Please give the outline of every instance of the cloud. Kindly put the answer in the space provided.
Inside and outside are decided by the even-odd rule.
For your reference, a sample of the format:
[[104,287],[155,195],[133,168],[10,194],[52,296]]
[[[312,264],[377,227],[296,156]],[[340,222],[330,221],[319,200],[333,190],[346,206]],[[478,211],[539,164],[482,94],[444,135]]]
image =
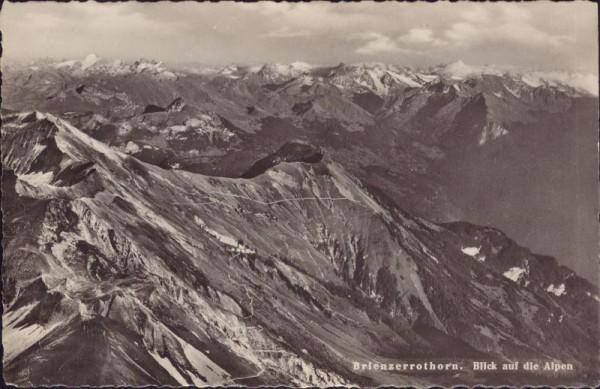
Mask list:
[[364,17],[354,12],[340,12],[340,7],[323,2],[293,4],[287,3],[260,2],[253,4],[246,4],[246,9],[250,10],[256,14],[259,18],[265,20],[262,24],[264,32],[260,35],[269,38],[284,38],[313,37],[318,38],[324,35],[343,35],[346,31],[359,29],[364,23]]
[[356,53],[363,55],[371,55],[384,53],[407,52],[407,50],[400,47],[397,43],[387,36],[379,33],[373,32],[361,34],[362,39],[367,40],[367,43],[360,47],[356,49]]
[[459,15],[462,20],[452,23],[444,33],[444,37],[454,46],[471,46],[493,41],[503,41],[509,44],[525,46],[550,47],[556,47],[566,42],[570,39],[562,35],[549,33],[534,25],[534,19],[529,9],[511,4],[507,4],[500,8],[495,8],[480,6],[468,10]]
[[292,29],[288,27],[283,27],[278,29],[267,32],[264,36],[274,38],[289,38],[308,37],[312,35],[312,31],[308,29]]
[[541,85],[544,81],[557,82],[585,91],[593,95],[598,96],[599,92],[598,79],[597,75],[589,73],[579,73],[551,71],[540,71],[528,73],[524,79],[527,82],[534,85]]
[[247,9],[252,9],[261,15],[268,18],[269,26],[276,36],[275,31],[307,31],[317,35],[325,31],[336,31],[343,30],[362,25],[365,19],[359,13],[345,12],[339,12],[339,8],[324,2],[292,4],[288,3],[258,2]]
[[436,46],[441,46],[446,43],[442,40],[434,38],[433,30],[431,28],[423,27],[417,27],[409,30],[408,33],[400,37],[401,41],[411,44],[430,44]]
[[484,6],[478,5],[473,5],[473,7],[465,10],[461,12],[460,17],[464,20],[471,22],[478,23],[490,23],[491,21],[490,13]]
[[587,2],[564,3],[494,3],[476,4],[464,2],[410,3],[389,2],[331,3],[326,2],[292,3],[259,2],[255,3],[225,2],[92,3],[24,3],[6,2],[0,14],[5,58],[30,58],[50,56],[57,58],[79,58],[91,52],[107,58],[130,59],[148,57],[170,62],[191,61],[219,64],[234,62],[282,62],[298,60],[315,63],[362,62],[393,62],[413,66],[428,66],[461,60],[478,65],[490,63],[532,68],[568,68],[597,73],[597,19],[595,5]]

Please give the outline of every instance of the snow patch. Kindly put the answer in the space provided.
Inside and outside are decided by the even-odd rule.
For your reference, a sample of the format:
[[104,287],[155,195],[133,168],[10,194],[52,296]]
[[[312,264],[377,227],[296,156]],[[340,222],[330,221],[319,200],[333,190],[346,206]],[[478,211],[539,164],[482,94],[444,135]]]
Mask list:
[[600,302],[600,297],[596,295],[592,295],[590,292],[586,292],[586,294],[588,297],[592,297],[595,300],[599,302]]
[[516,267],[512,267],[507,271],[503,273],[504,277],[508,278],[514,282],[518,282],[522,276],[522,275],[526,273],[526,271],[524,268]]
[[66,61],[55,64],[54,65],[55,68],[69,67],[73,67],[77,61],[75,60],[68,60],[70,61]]
[[132,154],[137,153],[141,151],[141,148],[135,143],[131,141],[129,141],[126,146],[125,149],[126,152],[130,154]]
[[188,386],[189,384],[181,374],[177,370],[170,360],[165,357],[161,357],[154,351],[148,353],[165,369],[165,370],[183,386]]
[[421,84],[412,79],[411,79],[405,75],[396,73],[394,72],[389,72],[389,73],[395,81],[406,84],[410,87],[418,87],[422,86]]
[[518,98],[522,97],[521,96],[521,90],[517,88],[515,88],[511,87],[507,85],[506,84],[505,89],[509,92],[514,96]]
[[94,54],[90,54],[86,56],[86,58],[82,61],[81,68],[83,70],[85,70],[90,67],[96,63],[101,59]]
[[37,173],[32,173],[24,175],[19,175],[18,178],[22,181],[26,182],[32,186],[37,187],[50,184],[54,176],[53,172],[48,172],[44,173],[40,172],[35,172]]
[[486,258],[486,256],[480,253],[481,247],[464,247],[460,249],[463,253],[472,257],[480,262],[485,262]]
[[2,343],[4,350],[3,362],[6,363],[12,360],[30,347],[41,340],[59,325],[60,323],[42,326],[38,324],[34,324],[24,327],[16,327],[15,325],[28,315],[38,303],[22,307],[16,311],[3,315]]
[[387,89],[380,80],[380,79],[382,75],[380,72],[377,72],[370,70],[366,73],[371,77],[373,84],[374,87],[377,93],[384,93],[388,90]]
[[348,132],[363,132],[366,130],[360,124],[356,123],[350,123],[345,126],[345,127]]
[[214,385],[222,384],[224,380],[230,378],[229,374],[222,369],[204,354],[187,342],[178,336],[174,334],[172,335],[178,340],[182,347],[186,358],[198,373],[206,378],[207,382],[202,381],[194,372],[188,372],[193,381],[194,385],[201,387],[209,384]]
[[550,284],[546,290],[547,292],[552,293],[557,296],[562,296],[560,295],[566,294],[565,285],[563,284],[561,284],[555,287],[554,284]]
[[220,242],[233,248],[232,251],[249,254],[255,254],[256,251],[246,247],[242,244],[236,239],[232,237],[222,234],[215,230],[208,227],[204,221],[198,216],[194,216],[195,222],[203,228],[207,233]]
[[465,247],[461,248],[461,250],[463,253],[473,257],[477,256],[480,252],[481,247]]
[[184,132],[189,128],[184,125],[176,125],[169,127],[169,131],[170,130],[172,135]]
[[285,186],[292,188],[298,188],[299,184],[292,176],[278,169],[272,169],[267,171],[267,175],[271,178],[276,182]]
[[64,240],[59,242],[52,245],[51,250],[51,251],[55,258],[62,260],[64,257],[64,253],[69,247],[69,242],[68,240]]
[[479,145],[483,145],[489,140],[495,140],[509,133],[505,128],[496,123],[489,123],[484,127],[481,136],[479,140]]
[[439,76],[434,74],[427,74],[419,73],[418,72],[417,77],[421,79],[427,83],[434,81],[439,79]]

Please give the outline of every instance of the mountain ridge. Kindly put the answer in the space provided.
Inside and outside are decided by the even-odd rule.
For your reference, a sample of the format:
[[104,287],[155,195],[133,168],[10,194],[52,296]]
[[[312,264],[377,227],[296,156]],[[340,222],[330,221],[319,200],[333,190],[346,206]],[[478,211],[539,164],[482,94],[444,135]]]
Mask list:
[[[291,381],[301,385],[377,385],[390,381],[422,386],[433,378],[351,371],[351,360],[426,359],[432,355],[469,360],[483,356],[503,360],[524,356],[577,362],[578,374],[552,377],[570,382],[596,380],[598,329],[584,325],[597,317],[599,289],[553,260],[530,253],[497,230],[467,224],[438,225],[408,214],[381,190],[362,183],[329,157],[312,163],[282,161],[262,174],[248,179],[212,177],[177,169],[163,169],[111,148],[54,115],[22,113],[3,116],[3,170],[16,170],[14,188],[21,201],[31,201],[31,235],[16,239],[18,229],[5,235],[4,285],[13,285],[4,302],[5,375],[8,381],[20,385],[39,385],[53,381],[69,385],[171,383],[205,385],[233,384],[268,385]],[[97,365],[115,369],[116,374],[74,373],[77,360],[60,358],[72,343],[101,346]],[[60,153],[50,163],[36,164],[45,142],[36,133],[44,127]],[[23,216],[18,204],[2,202],[8,225],[18,226]],[[495,383],[494,378],[470,372],[460,380]],[[95,172],[82,177],[72,164],[94,166]],[[27,150],[13,150],[19,137],[31,142]],[[67,197],[55,184],[59,175],[70,190]],[[435,382],[458,382],[451,374],[435,377]],[[462,340],[456,354],[444,346]],[[94,183],[94,191],[78,190],[82,183]],[[3,179],[4,190],[11,194],[11,182]],[[56,369],[57,357],[69,370]],[[575,339],[568,335],[573,331],[581,335]],[[43,173],[44,179],[28,179]],[[25,339],[20,345],[9,340]]]
[[[231,64],[219,66],[205,66],[198,68],[194,65],[182,66],[164,64],[162,61],[150,60],[142,58],[130,61],[102,59],[94,54],[90,54],[80,61],[76,59],[57,61],[49,58],[30,62],[29,68],[35,71],[48,67],[80,70],[83,75],[86,70],[113,75],[148,71],[166,79],[171,79],[185,74],[178,73],[177,69],[205,74],[216,74],[232,77],[243,77],[254,73],[269,81],[281,81],[306,74],[323,73],[330,77],[339,72],[351,70],[363,72],[370,70],[389,71],[385,76],[398,80],[398,77],[409,86],[420,86],[434,79],[435,75],[440,75],[449,79],[457,80],[484,75],[511,76],[517,78],[531,86],[549,85],[562,88],[567,87],[583,92],[598,96],[598,78],[594,74],[556,69],[549,70],[529,69],[520,70],[508,67],[467,65],[461,59],[455,62],[426,67],[418,67],[366,62],[332,65],[323,65],[311,64],[299,61],[288,63],[271,62],[257,65]],[[400,76],[403,72],[410,75],[410,79]],[[22,67],[24,61],[16,62]]]
[[[525,236],[527,246],[558,257],[592,279],[595,274],[594,220],[574,215],[596,213],[597,204],[588,183],[596,177],[595,153],[584,145],[596,143],[597,98],[560,83],[523,81],[522,77],[492,70],[482,75],[464,68],[461,80],[435,74],[436,69],[418,70],[385,64],[341,65],[325,67],[298,66],[301,73],[266,79],[258,74],[264,65],[230,66],[206,75],[178,69],[175,78],[158,77],[155,69],[169,68],[149,60],[138,60],[145,70],[138,72],[134,61],[126,74],[82,72],[48,63],[35,71],[25,67],[6,67],[2,106],[19,111],[37,109],[59,115],[92,136],[153,165],[217,176],[239,177],[256,161],[275,152],[283,144],[296,139],[319,147],[361,180],[381,188],[402,207],[417,215],[440,222],[466,220],[478,224],[497,226],[515,236]],[[429,75],[418,88],[402,82],[404,71],[411,81]],[[171,112],[161,111],[176,100],[184,105]],[[86,70],[101,69],[110,61],[98,60]],[[579,166],[580,176],[569,175],[567,167]],[[552,225],[548,231],[536,230],[533,225]],[[381,73],[383,80],[372,76]]]

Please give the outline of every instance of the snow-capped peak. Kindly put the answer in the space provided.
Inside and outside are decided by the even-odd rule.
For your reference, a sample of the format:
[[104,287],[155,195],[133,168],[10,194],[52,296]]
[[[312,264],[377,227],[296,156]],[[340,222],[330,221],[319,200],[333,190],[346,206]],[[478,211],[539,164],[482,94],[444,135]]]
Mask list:
[[93,65],[99,61],[100,61],[100,58],[93,54],[94,53],[87,55],[85,59],[81,62],[81,69],[84,70],[85,70]]
[[360,63],[348,65],[341,64],[332,70],[329,76],[333,84],[344,90],[368,89],[379,95],[385,95],[389,93],[391,89],[398,87],[419,87],[425,84],[428,80],[421,78],[417,72],[409,68],[386,64],[378,63]]
[[297,77],[306,73],[311,69],[312,69],[312,65],[306,63],[300,62],[295,62],[290,64],[270,63],[263,65],[257,73],[267,80],[276,82],[295,77]]
[[121,60],[109,60],[103,59],[92,53],[81,60],[77,60],[73,59],[55,63],[42,64],[31,68],[35,71],[47,66],[51,68],[68,71],[77,76],[83,76],[91,74],[98,74],[119,75],[135,73],[149,73],[156,77],[168,79],[173,79],[177,77],[175,73],[167,69],[161,61],[141,59],[131,63],[125,62]]

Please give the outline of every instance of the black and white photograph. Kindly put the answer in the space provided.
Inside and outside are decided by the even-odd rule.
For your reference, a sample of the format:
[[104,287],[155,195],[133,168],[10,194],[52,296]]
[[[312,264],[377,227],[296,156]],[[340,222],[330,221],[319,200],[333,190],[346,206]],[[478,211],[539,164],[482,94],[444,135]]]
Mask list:
[[0,5],[1,55],[2,382],[13,387],[65,386],[246,387],[349,387],[514,386],[595,386],[600,384],[600,334],[598,5],[594,2],[270,2],[5,2]]

